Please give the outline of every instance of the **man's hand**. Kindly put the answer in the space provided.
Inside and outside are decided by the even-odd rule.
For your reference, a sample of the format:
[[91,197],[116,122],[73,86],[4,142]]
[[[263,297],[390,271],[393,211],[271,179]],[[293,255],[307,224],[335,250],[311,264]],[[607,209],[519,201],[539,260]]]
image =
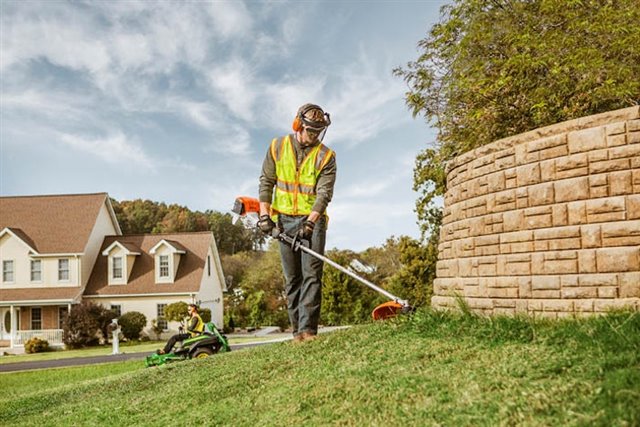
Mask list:
[[272,231],[276,226],[276,225],[270,217],[269,215],[261,215],[257,224],[258,228],[265,234],[267,235],[271,235]]
[[298,237],[299,238],[311,242],[311,240],[313,235],[313,231],[315,227],[315,223],[313,221],[307,220],[301,225],[297,233]]

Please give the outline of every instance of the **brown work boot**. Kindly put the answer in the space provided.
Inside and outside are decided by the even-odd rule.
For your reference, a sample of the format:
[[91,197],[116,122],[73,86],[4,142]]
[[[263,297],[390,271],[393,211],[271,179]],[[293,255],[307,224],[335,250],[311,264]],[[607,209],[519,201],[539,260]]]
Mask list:
[[303,332],[299,335],[301,336],[303,341],[312,341],[316,339],[317,339],[317,335],[315,333],[304,331],[306,332]]
[[295,343],[301,343],[304,339],[303,334],[297,334],[296,336],[295,334],[292,341]]

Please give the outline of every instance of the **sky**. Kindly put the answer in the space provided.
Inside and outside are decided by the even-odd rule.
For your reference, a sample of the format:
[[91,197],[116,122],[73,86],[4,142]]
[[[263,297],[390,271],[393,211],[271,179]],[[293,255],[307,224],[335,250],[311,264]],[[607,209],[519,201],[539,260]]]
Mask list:
[[408,86],[391,71],[419,57],[418,43],[439,18],[439,9],[446,1],[151,1],[0,1],[0,196],[107,192],[117,200],[145,199],[186,206],[192,210],[229,212],[237,196],[257,196],[261,166],[271,139],[291,132],[291,123],[299,106],[309,102],[321,105],[333,119],[323,142],[336,152],[338,173],[333,199],[328,209],[330,219],[326,248],[361,250],[383,244],[390,236],[420,237],[414,209],[417,195],[412,189],[413,168],[416,155],[434,141],[436,132],[421,118],[413,118],[403,99]]

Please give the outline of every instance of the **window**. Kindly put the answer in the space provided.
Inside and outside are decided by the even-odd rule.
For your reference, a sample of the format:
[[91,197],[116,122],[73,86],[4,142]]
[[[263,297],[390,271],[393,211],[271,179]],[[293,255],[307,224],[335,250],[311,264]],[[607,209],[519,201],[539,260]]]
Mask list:
[[42,328],[42,317],[41,308],[32,308],[31,311],[31,330],[41,330]]
[[3,282],[13,282],[14,280],[14,261],[12,260],[5,260],[2,262],[3,266]]
[[34,282],[38,282],[42,280],[42,261],[40,260],[31,260],[31,281]]
[[211,257],[209,254],[207,257],[207,266],[208,276],[211,276]]
[[166,255],[160,255],[159,258],[159,277],[164,278],[169,277],[169,257]]
[[69,279],[69,260],[67,259],[59,259],[58,262],[58,280],[61,281],[68,281]]
[[110,307],[110,310],[114,312],[118,318],[122,315],[122,310],[121,305],[116,305],[112,304]]
[[168,304],[157,304],[157,310],[158,326],[162,328],[163,330],[167,330],[168,328],[168,324],[165,318],[164,317],[164,311],[167,305]]
[[68,308],[66,307],[59,307],[58,314],[58,329],[63,329],[63,324],[68,314]]
[[112,275],[113,279],[120,279],[123,277],[122,272],[122,257],[113,257],[112,260]]

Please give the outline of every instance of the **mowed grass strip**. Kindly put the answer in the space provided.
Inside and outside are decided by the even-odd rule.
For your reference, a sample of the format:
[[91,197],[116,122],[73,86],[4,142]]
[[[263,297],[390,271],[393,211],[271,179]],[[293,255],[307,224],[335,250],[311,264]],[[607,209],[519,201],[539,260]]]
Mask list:
[[640,425],[640,315],[636,313],[617,313],[604,317],[553,322],[521,318],[479,318],[468,313],[450,314],[421,310],[410,318],[401,318],[394,322],[370,324],[328,334],[313,342],[300,344],[283,343],[150,369],[140,369],[48,388],[38,391],[29,390],[0,401],[0,424],[16,423],[58,425],[159,425],[168,423],[218,425],[435,425]]

